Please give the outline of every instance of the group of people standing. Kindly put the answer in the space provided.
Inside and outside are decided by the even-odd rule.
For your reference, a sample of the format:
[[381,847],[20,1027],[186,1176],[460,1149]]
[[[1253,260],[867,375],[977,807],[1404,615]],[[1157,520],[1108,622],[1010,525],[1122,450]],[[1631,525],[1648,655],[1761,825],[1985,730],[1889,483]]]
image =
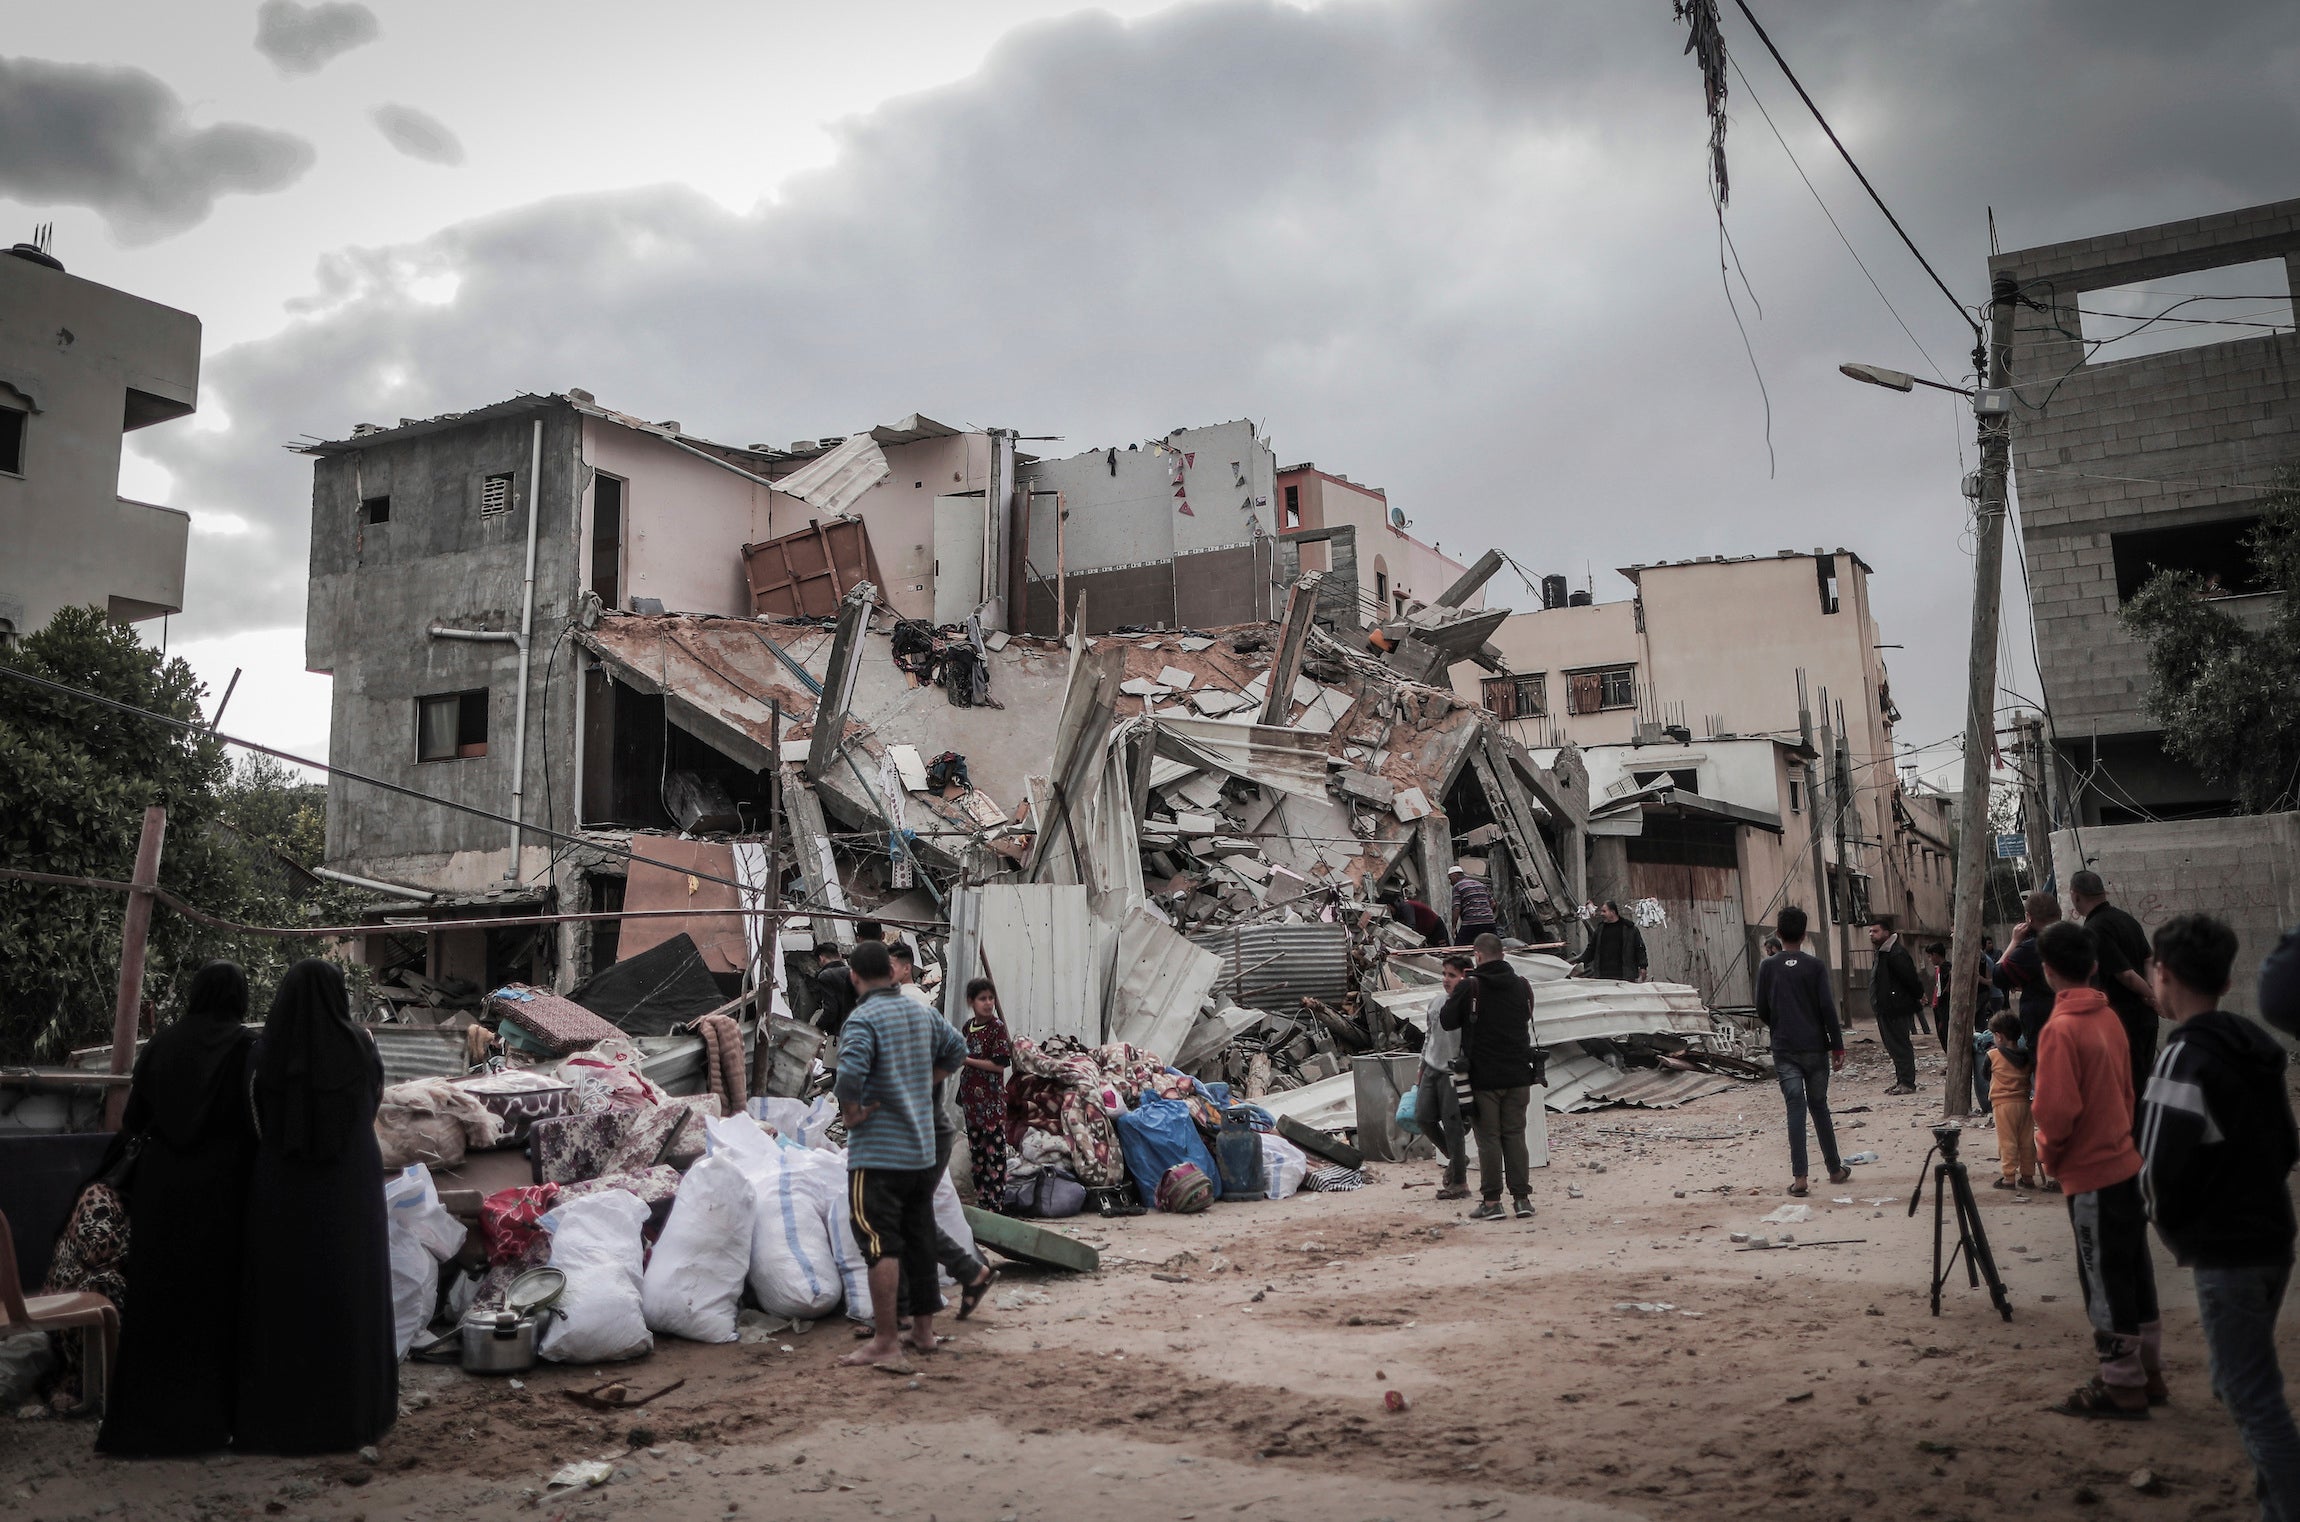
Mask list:
[[[2083,870],[2068,881],[2079,920],[2064,919],[2054,894],[2030,893],[2025,918],[1987,974],[2014,1002],[1993,1017],[1982,1059],[1998,1133],[2002,1188],[2044,1187],[2065,1194],[2098,1370],[2052,1409],[2074,1417],[2138,1422],[2174,1398],[2164,1376],[2159,1301],[2148,1231],[2150,1224],[2177,1262],[2192,1272],[2214,1393],[2235,1420],[2254,1469],[2264,1517],[2300,1519],[2300,1443],[2275,1352],[2275,1328],[2294,1265],[2296,1225],[2289,1180],[2300,1154],[2281,1045],[2258,1024],[2220,1009],[2239,946],[2234,931],[2207,915],[2176,916],[2150,936],[2108,897],[2100,876]],[[1844,1066],[1844,1039],[1827,969],[1805,949],[1806,915],[1792,906],[1776,922],[1782,947],[1758,969],[1756,1009],[1769,1028],[1789,1122],[1793,1196],[1808,1193],[1805,1129],[1809,1117],[1832,1182],[1847,1181],[1827,1105],[1827,1077]],[[1906,1025],[1925,987],[1888,923],[1871,929],[1879,955],[1871,995],[1897,1080],[1888,1093],[1914,1092]],[[2300,931],[2262,968],[2262,1013],[2300,1025],[2300,1002],[2286,999],[2286,984],[2300,969]],[[2159,1020],[2175,1026],[2158,1053]]]
[[351,1018],[341,969],[313,958],[294,964],[280,980],[260,1035],[246,1028],[250,987],[238,965],[212,961],[191,979],[181,1014],[151,1038],[136,1062],[122,1123],[95,1177],[81,1190],[46,1288],[98,1290],[120,1305],[122,1331],[96,1448],[112,1455],[178,1455],[227,1450],[278,1455],[349,1451],[376,1441],[397,1418],[398,1386],[381,1158],[373,1126],[384,1074],[372,1040]]

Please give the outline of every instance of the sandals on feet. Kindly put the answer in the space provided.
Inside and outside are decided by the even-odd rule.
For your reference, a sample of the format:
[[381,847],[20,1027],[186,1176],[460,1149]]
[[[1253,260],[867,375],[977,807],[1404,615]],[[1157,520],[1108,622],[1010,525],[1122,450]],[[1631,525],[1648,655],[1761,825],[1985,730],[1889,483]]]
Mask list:
[[1834,1185],[1841,1185],[1850,1181],[1852,1177],[1852,1170],[1845,1166],[1840,1166],[1831,1170],[1828,1180]]
[[968,1320],[989,1290],[995,1285],[1001,1275],[1000,1269],[993,1265],[986,1265],[985,1275],[979,1282],[961,1287],[961,1297],[956,1319],[962,1321]]
[[1808,1184],[1793,1183],[1785,1190],[1789,1196],[1799,1198],[1807,1197],[1810,1193]]

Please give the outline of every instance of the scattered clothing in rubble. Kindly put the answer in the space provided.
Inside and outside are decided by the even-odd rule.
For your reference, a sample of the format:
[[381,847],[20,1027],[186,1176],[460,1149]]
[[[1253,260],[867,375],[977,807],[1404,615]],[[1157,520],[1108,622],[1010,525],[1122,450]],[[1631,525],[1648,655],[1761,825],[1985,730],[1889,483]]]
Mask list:
[[235,1450],[281,1454],[348,1452],[372,1443],[390,1427],[397,1414],[398,1364],[381,1160],[373,1124],[383,1085],[383,1068],[373,1042],[350,1018],[342,971],[331,963],[309,958],[292,966],[281,981],[254,1057],[254,1101],[260,1137],[249,1191],[239,1323],[241,1354],[236,1372]]
[[717,1098],[721,1115],[741,1114],[747,1102],[746,1064],[741,1026],[729,1015],[709,1015],[697,1019],[693,1025],[694,1033],[704,1040],[706,1081],[711,1094]]
[[947,750],[926,761],[926,778],[928,791],[939,795],[954,783],[962,789],[969,789],[973,786],[966,758],[957,752]]
[[481,1202],[481,1232],[488,1262],[495,1267],[523,1266],[538,1243],[542,1244],[542,1255],[547,1257],[548,1237],[539,1226],[540,1218],[554,1206],[562,1188],[558,1184],[548,1183],[502,1190],[488,1196]]
[[1300,1186],[1307,1190],[1319,1192],[1346,1192],[1364,1187],[1368,1181],[1362,1171],[1334,1164],[1309,1168]]
[[114,1455],[192,1454],[229,1446],[241,1256],[241,1217],[256,1138],[245,1097],[252,1035],[244,1026],[249,988],[240,967],[213,961],[194,974],[182,1016],[155,1035],[139,1058],[120,1129],[136,1152],[123,1189],[131,1223],[125,1279],[136,1288],[134,1315],[122,1314],[120,1340],[96,1449]]

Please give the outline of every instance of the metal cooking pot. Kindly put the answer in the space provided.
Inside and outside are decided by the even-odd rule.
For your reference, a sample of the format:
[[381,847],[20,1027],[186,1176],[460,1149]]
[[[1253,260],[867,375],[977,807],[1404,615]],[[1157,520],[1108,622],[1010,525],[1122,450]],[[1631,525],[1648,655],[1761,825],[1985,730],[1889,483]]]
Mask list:
[[462,1369],[477,1373],[516,1373],[531,1369],[537,1361],[540,1332],[547,1317],[560,1314],[556,1304],[565,1286],[565,1274],[558,1269],[540,1268],[521,1275],[508,1289],[502,1309],[476,1309],[467,1314],[460,1326]]

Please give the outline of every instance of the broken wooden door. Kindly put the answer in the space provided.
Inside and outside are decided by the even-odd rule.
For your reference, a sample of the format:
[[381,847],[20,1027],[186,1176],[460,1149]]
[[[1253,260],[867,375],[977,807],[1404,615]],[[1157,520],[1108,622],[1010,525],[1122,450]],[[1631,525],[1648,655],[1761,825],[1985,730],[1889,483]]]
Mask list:
[[1629,900],[1652,898],[1660,903],[1666,916],[1665,923],[1643,929],[1651,979],[1691,984],[1712,1007],[1749,1007],[1753,1002],[1753,968],[1749,960],[1739,871],[1735,868],[1631,860],[1626,868]]
[[977,494],[940,496],[933,502],[933,621],[938,625],[964,624],[982,602],[986,497]]

